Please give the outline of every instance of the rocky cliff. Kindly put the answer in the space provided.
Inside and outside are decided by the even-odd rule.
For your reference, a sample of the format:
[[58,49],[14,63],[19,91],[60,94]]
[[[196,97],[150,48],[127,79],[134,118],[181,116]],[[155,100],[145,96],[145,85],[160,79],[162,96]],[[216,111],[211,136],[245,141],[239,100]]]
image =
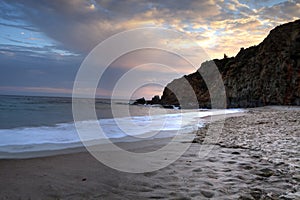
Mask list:
[[[231,58],[224,57],[224,59],[216,59],[202,63],[201,67],[194,73],[185,76],[179,79],[174,80],[165,87],[161,100],[161,104],[166,105],[181,105],[181,107],[194,107],[211,108],[211,102],[210,95],[206,83],[201,75],[208,73],[212,65],[216,65],[221,74],[224,83],[226,94],[227,107],[252,107],[268,105],[300,105],[300,20],[281,25],[270,31],[269,35],[259,45],[244,49],[242,48],[236,56]],[[186,87],[192,87],[199,104],[191,103],[192,94],[188,93]],[[210,86],[209,88],[217,88],[217,86]]]

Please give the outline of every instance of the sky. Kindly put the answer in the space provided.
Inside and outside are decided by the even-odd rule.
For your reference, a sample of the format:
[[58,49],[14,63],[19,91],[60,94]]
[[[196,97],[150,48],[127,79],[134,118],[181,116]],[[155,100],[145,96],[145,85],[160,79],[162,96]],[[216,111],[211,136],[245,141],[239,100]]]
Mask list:
[[[299,19],[300,13],[300,0],[262,0],[258,1],[244,0],[177,0],[62,0],[0,0],[0,94],[24,95],[71,96],[75,77],[83,61],[98,44],[119,33],[139,28],[152,27],[163,28],[181,33],[191,40],[193,44],[182,38],[171,41],[172,45],[181,54],[188,57],[198,55],[199,47],[206,52],[206,59],[222,58],[225,54],[229,56],[235,56],[242,47],[246,48],[258,44],[268,35],[269,31],[278,25]],[[177,56],[170,53],[147,49],[128,53],[121,56],[110,65],[101,78],[97,90],[97,97],[110,97],[117,82],[130,70],[135,69],[141,74],[135,77],[135,82],[140,83],[143,79],[145,83],[152,82],[153,84],[141,85],[131,94],[133,98],[144,96],[148,98],[156,94],[161,95],[164,85],[176,78],[196,71]],[[158,44],[166,41],[162,38],[149,38],[149,42]],[[122,98],[126,92],[126,86],[118,96]],[[135,67],[143,65],[139,69]]]

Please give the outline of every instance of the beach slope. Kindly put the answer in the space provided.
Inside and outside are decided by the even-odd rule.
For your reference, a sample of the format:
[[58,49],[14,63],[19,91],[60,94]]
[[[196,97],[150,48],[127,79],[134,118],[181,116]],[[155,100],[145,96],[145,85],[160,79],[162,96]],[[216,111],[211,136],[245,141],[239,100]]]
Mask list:
[[[87,152],[80,152],[41,158],[0,160],[0,199],[112,199],[300,199],[300,192],[299,187],[300,176],[299,172],[300,168],[299,142],[300,132],[300,109],[284,107],[250,108],[248,115],[227,118],[223,131],[216,144],[203,144],[203,140],[207,127],[195,132],[198,136],[187,152],[178,160],[166,168],[154,172],[141,174],[133,174],[120,172],[103,165],[95,159]],[[215,145],[207,157],[199,158],[199,152],[203,145]],[[150,150],[156,143],[146,146]],[[139,148],[143,148],[141,144]]]

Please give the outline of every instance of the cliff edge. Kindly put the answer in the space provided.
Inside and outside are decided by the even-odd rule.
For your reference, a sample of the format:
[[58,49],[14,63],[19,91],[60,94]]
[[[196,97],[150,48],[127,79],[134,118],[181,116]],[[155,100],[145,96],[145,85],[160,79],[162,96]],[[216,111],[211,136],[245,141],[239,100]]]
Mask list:
[[[206,84],[201,75],[210,69],[211,64],[215,64],[220,72],[224,83],[226,93],[227,103],[226,107],[230,108],[241,107],[254,107],[268,105],[300,105],[300,20],[281,25],[271,30],[269,34],[259,45],[250,47],[246,49],[242,48],[238,54],[234,57],[221,59],[216,59],[202,63],[200,68],[196,72],[174,80],[165,87],[161,100],[161,105],[179,105],[183,108],[187,107],[189,108],[193,107],[210,108],[211,104],[210,96]],[[191,94],[185,94],[187,85],[188,83],[193,89],[199,104],[190,105]],[[180,97],[179,101],[176,97]]]

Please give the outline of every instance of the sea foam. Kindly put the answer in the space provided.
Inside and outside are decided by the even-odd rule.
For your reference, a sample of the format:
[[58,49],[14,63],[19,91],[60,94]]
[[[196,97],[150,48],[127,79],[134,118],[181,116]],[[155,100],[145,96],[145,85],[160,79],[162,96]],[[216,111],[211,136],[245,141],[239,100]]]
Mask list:
[[[137,137],[151,133],[151,137],[145,139],[171,137],[179,133],[182,134],[195,130],[204,125],[204,121],[201,118],[214,115],[227,114],[241,112],[243,111],[239,109],[231,109],[227,110],[197,110],[186,112],[160,115],[142,116],[137,116],[109,119],[101,119],[97,121],[99,124],[106,138],[115,139],[121,139],[127,137],[126,142],[130,141],[134,141],[134,137]],[[13,153],[52,150],[57,150],[78,147],[82,146],[81,140],[96,140],[104,138],[102,134],[91,134],[81,138],[78,134],[74,123],[63,123],[53,126],[30,127],[7,129],[0,129],[0,134],[1,138],[0,143],[0,152]],[[90,128],[89,124],[93,121],[83,121],[77,123],[77,128]],[[128,140],[128,136],[132,137],[132,140]]]

